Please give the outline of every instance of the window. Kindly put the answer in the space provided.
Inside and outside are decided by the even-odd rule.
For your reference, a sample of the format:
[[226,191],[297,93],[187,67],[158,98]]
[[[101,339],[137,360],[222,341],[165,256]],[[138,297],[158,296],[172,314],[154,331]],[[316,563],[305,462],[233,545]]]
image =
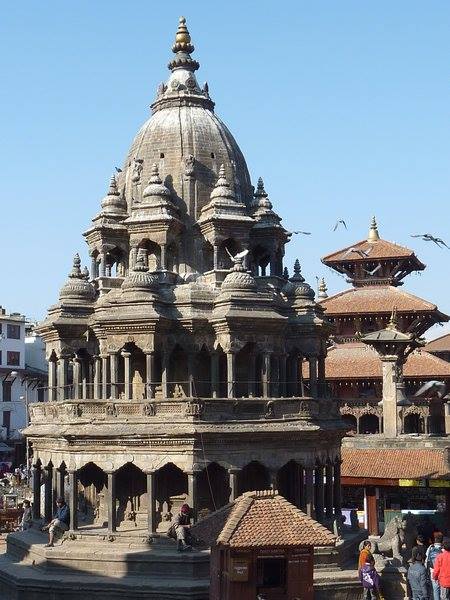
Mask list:
[[258,586],[265,588],[279,588],[285,586],[285,558],[277,557],[260,558],[257,561]]
[[12,382],[10,381],[3,381],[2,388],[2,392],[3,402],[11,402],[11,398]]
[[7,351],[7,365],[10,366],[19,366],[20,364],[20,352],[11,351]]
[[3,427],[5,427],[7,431],[7,433],[8,437],[10,432],[11,418],[11,411],[3,411],[3,416],[2,423]]
[[12,324],[7,324],[7,338],[10,339],[20,339],[20,325]]

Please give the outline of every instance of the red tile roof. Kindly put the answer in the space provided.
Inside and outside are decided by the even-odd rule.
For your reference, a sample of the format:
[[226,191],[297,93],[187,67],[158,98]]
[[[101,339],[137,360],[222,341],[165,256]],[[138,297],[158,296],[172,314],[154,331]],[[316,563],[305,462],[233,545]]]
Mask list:
[[446,334],[429,342],[425,347],[426,350],[430,352],[450,352],[450,334]]
[[330,531],[298,509],[275,491],[266,490],[260,491],[246,492],[233,502],[208,516],[192,528],[193,535],[211,546],[215,539],[219,543],[238,548],[259,546],[266,547],[295,546],[326,546],[335,544],[335,538]]
[[364,449],[342,448],[342,469],[341,473],[343,477],[393,479],[450,479],[450,472],[445,462],[443,450],[431,449],[390,449],[382,448]]
[[436,305],[395,287],[394,286],[367,286],[349,289],[324,299],[320,303],[326,311],[326,316],[357,314],[361,315],[368,314],[390,314],[395,306],[398,313],[425,312],[431,313],[436,311],[439,312]]
[[[326,264],[341,262],[357,262],[370,260],[389,259],[411,257],[417,262],[417,267],[420,269],[426,268],[417,257],[413,251],[398,244],[381,239],[374,241],[363,240],[328,255],[322,258],[322,262]],[[347,253],[350,248],[360,249],[365,252],[369,251],[369,257],[361,256],[355,252]]]
[[[375,350],[359,341],[352,343],[338,344],[333,348],[329,350],[325,363],[325,373],[326,379],[334,380],[339,379],[359,379],[382,378],[381,360]],[[450,378],[450,363],[423,350],[411,353],[404,367],[404,377],[409,378],[425,379],[442,378]],[[303,374],[307,377],[307,371]]]

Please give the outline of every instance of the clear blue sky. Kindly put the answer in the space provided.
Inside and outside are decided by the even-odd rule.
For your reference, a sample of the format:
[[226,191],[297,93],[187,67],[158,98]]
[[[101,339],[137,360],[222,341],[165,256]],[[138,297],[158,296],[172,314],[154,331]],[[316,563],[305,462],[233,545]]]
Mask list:
[[[74,251],[86,252],[82,234],[97,211],[114,166],[121,164],[133,137],[148,115],[158,82],[167,78],[167,65],[179,14],[186,15],[200,64],[199,81],[207,80],[219,115],[229,125],[246,157],[253,180],[262,175],[271,199],[287,227],[313,231],[313,236],[293,239],[286,252],[289,267],[298,255],[309,282],[325,274],[331,293],[347,285],[321,265],[320,256],[365,237],[371,215],[376,213],[382,237],[413,247],[429,268],[421,275],[408,278],[405,288],[435,302],[446,312],[450,312],[448,263],[450,252],[411,238],[410,233],[432,232],[450,241],[449,212],[449,119],[448,58],[450,54],[450,5],[449,1],[360,1],[210,2],[120,2],[112,0],[61,2],[45,0],[4,5],[0,25],[0,54],[2,89],[0,100],[1,230],[2,282],[0,302],[9,311],[20,311],[33,318],[42,318],[66,278]],[[349,231],[330,232],[337,217],[347,219]]]

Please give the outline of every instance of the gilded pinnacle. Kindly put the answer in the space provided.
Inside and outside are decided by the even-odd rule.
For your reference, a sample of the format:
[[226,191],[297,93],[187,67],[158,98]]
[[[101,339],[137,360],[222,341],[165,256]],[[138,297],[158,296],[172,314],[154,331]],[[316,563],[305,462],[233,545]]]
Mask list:
[[397,330],[398,328],[397,308],[395,305],[392,310],[391,316],[389,322],[387,326],[387,329],[392,330]]
[[373,215],[370,228],[367,240],[369,242],[375,242],[379,240],[380,238],[379,234],[376,219]]
[[175,38],[175,42],[172,48],[174,53],[183,52],[190,54],[194,51],[194,47],[191,43],[191,37],[186,25],[186,19],[182,15],[179,19],[179,23]]

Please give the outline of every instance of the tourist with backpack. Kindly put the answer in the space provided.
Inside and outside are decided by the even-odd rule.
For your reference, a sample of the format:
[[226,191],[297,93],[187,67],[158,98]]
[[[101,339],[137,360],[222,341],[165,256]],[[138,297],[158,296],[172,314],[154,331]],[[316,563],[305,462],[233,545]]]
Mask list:
[[442,551],[443,536],[442,533],[434,533],[434,542],[428,548],[426,552],[425,565],[428,571],[431,582],[433,594],[433,600],[440,600],[440,588],[439,581],[433,578],[433,571],[435,563],[437,557]]
[[440,600],[450,600],[450,541],[446,540],[443,544],[443,551],[437,555],[434,564],[432,578],[439,582],[440,590]]

